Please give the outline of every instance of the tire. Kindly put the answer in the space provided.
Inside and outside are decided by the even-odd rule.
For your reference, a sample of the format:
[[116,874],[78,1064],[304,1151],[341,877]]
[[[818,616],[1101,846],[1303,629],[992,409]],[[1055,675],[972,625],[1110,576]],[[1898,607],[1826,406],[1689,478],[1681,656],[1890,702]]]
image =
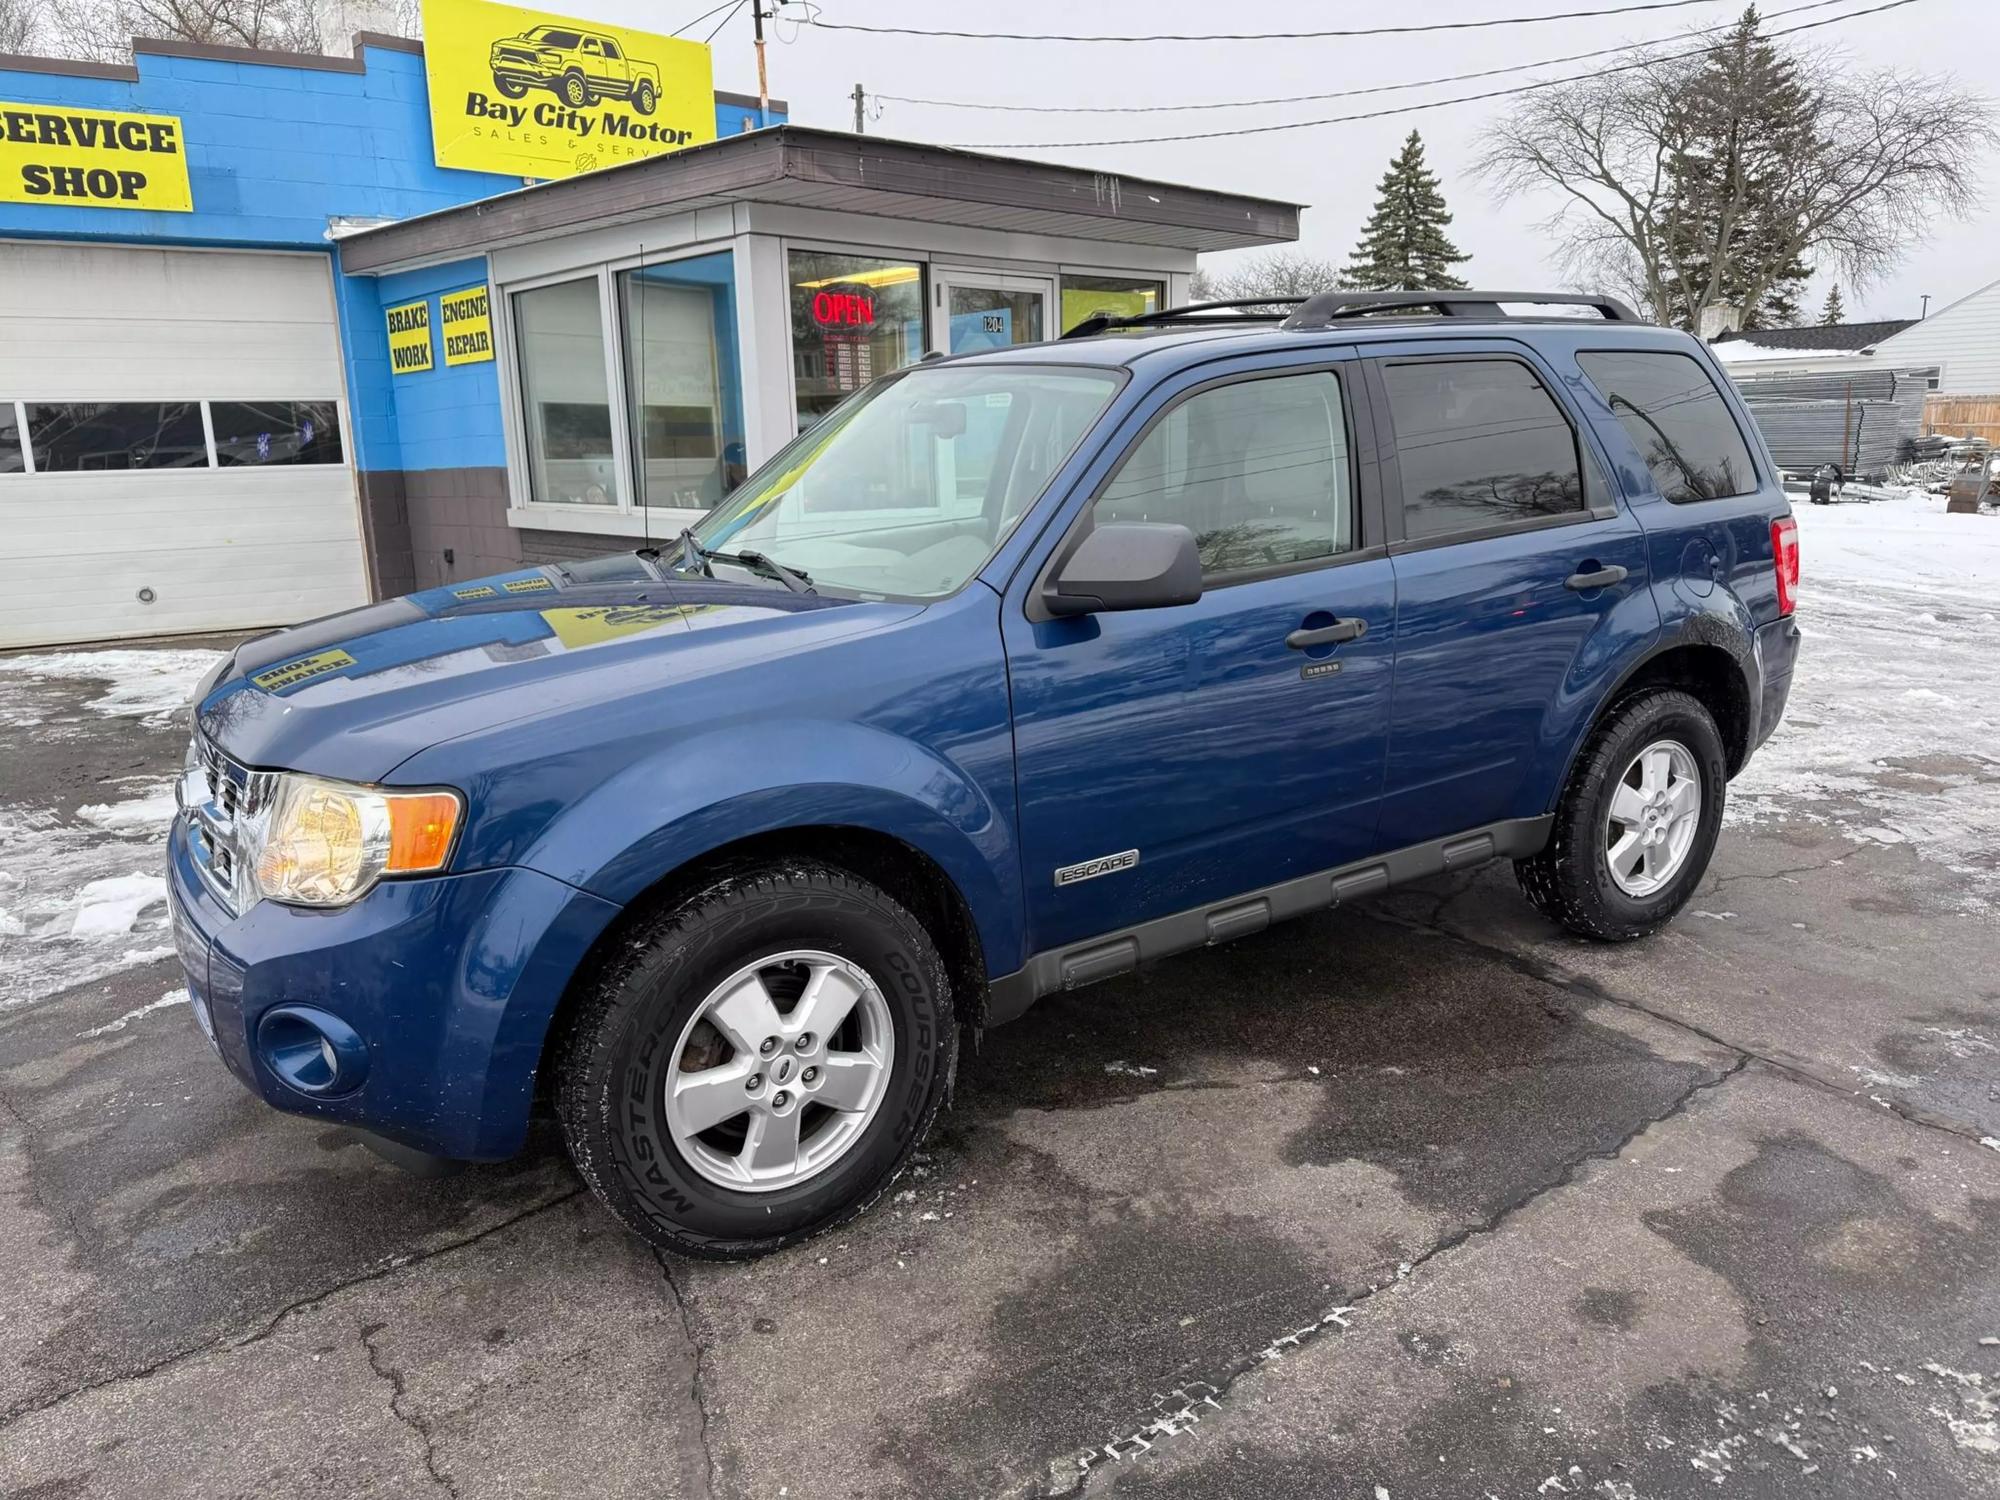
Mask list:
[[494,81],[497,89],[507,99],[518,99],[524,96],[527,91],[528,86],[517,78],[496,76]]
[[[1594,728],[1559,800],[1549,845],[1539,854],[1514,864],[1524,894],[1537,909],[1575,934],[1602,941],[1626,941],[1649,934],[1671,920],[1690,899],[1706,871],[1719,834],[1725,800],[1726,760],[1720,734],[1709,711],[1690,693],[1652,688],[1620,701]],[[1670,772],[1691,771],[1698,784],[1685,815],[1687,837],[1681,844],[1681,808],[1688,802],[1671,773],[1665,782],[1665,805],[1649,807],[1637,822],[1619,823],[1614,847],[1613,806],[1634,807],[1630,799],[1619,801],[1621,784],[1648,803],[1655,802],[1626,778],[1646,776],[1636,765],[1643,751],[1657,767],[1662,746]],[[1628,861],[1634,856],[1624,837],[1630,833],[1641,837],[1640,863],[1621,876],[1610,859],[1615,846]],[[1658,843],[1644,848],[1645,837],[1655,829],[1645,818],[1658,817]],[[1657,872],[1658,883],[1649,889],[1649,871]]]
[[[641,923],[596,971],[558,1039],[555,1103],[571,1156],[588,1186],[621,1222],[659,1248],[704,1259],[740,1259],[766,1254],[837,1226],[861,1212],[893,1182],[934,1122],[955,1070],[958,1037],[946,968],[924,927],[883,891],[845,871],[816,863],[790,862],[739,872]],[[761,1135],[795,1119],[798,1180],[742,1181],[735,1175],[756,1171]],[[809,1000],[797,988],[824,977],[820,997],[860,992],[837,1029],[816,1039],[800,1018]],[[681,1099],[691,1079],[717,1110],[733,1105],[740,1080],[746,1108],[693,1135]],[[875,1057],[872,1107],[834,1110],[820,1103],[868,1072],[871,1044]],[[756,997],[781,1003],[790,984],[791,1008],[779,1007],[774,1053],[753,1054],[754,1033],[772,1024]],[[721,994],[749,996],[741,1006],[717,1006]]]
[[570,106],[579,108],[585,107],[593,102],[593,94],[587,82],[580,73],[570,72],[564,76],[561,86],[562,97]]
[[637,112],[643,115],[652,115],[657,105],[657,95],[651,83],[642,81],[633,91],[632,101]]

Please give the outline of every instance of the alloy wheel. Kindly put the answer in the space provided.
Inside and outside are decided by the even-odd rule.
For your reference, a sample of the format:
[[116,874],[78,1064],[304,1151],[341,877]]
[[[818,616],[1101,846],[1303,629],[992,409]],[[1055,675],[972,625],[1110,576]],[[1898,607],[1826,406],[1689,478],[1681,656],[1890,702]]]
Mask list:
[[1641,899],[1652,896],[1672,881],[1685,865],[1699,829],[1702,810],[1702,778],[1691,750],[1677,741],[1662,738],[1640,749],[1615,783],[1604,830],[1605,857],[1613,882],[1626,895]]

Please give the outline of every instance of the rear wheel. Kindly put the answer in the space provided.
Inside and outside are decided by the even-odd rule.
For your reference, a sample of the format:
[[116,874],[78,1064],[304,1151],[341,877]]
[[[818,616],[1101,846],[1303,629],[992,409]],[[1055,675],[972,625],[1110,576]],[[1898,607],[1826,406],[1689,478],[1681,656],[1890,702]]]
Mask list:
[[1721,737],[1708,710],[1689,693],[1657,688],[1624,700],[1592,733],[1559,802],[1550,842],[1542,852],[1514,866],[1523,890],[1538,909],[1579,935],[1610,941],[1641,937],[1670,921],[1693,894],[1707,868],[1720,829],[1727,772]]
[[556,1103],[572,1156],[588,1185],[623,1222],[657,1246],[710,1259],[764,1254],[847,1220],[878,1196],[900,1171],[937,1115],[954,1066],[957,1040],[944,966],[922,925],[881,890],[831,866],[788,864],[730,878],[627,935],[560,1037]]
[[653,85],[648,81],[640,81],[632,92],[632,101],[637,112],[643,115],[650,115],[654,112],[657,102],[657,97]]

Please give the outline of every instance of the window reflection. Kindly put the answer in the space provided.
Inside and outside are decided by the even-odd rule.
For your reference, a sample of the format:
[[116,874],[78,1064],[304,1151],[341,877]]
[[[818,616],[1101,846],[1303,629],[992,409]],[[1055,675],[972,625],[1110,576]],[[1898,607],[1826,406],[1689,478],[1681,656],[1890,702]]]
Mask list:
[[208,467],[208,451],[199,402],[25,403],[27,435],[38,473]]
[[1584,502],[1575,433],[1549,393],[1526,366],[1511,360],[1453,360],[1388,364],[1384,369],[1396,439],[1407,537],[1422,538],[1579,511]]
[[521,375],[532,497],[542,503],[616,505],[619,491],[615,467],[608,385],[597,279],[593,277],[515,293],[513,301]]
[[924,354],[924,268],[919,263],[816,251],[792,251],[789,255],[790,309],[798,428],[804,432],[848,395],[879,376],[918,362]]
[[740,366],[737,347],[734,256],[724,252],[622,272],[620,279],[628,389],[643,505],[706,509],[720,501],[745,475]]

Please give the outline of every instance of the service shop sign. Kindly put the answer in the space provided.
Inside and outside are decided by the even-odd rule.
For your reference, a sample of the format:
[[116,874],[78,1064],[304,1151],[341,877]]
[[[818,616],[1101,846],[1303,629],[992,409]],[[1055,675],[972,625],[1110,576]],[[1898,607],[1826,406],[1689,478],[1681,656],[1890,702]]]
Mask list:
[[0,101],[0,201],[33,204],[185,212],[194,210],[179,117]]
[[439,166],[543,179],[565,177],[668,152],[716,138],[711,52],[702,44],[478,0],[423,0],[425,52],[435,159]]

